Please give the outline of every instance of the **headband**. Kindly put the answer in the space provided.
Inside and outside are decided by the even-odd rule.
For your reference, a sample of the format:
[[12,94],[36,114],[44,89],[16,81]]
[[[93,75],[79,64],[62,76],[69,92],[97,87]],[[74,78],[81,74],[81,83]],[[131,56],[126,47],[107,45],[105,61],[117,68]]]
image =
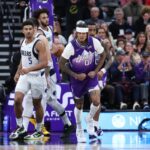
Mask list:
[[76,27],[76,32],[85,33],[89,32],[88,31],[88,28],[82,27]]

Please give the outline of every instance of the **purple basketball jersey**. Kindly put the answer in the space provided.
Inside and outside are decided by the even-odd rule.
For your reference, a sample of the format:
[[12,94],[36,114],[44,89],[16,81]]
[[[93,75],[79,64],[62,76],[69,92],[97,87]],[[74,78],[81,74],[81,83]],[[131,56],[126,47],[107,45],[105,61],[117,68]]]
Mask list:
[[[87,74],[91,71],[94,71],[95,67],[96,67],[95,62],[95,51],[96,51],[93,44],[93,40],[91,36],[90,38],[89,36],[87,45],[83,47],[79,45],[76,40],[74,40],[71,42],[73,47],[74,47],[74,55],[69,59],[70,65],[71,70],[77,73],[83,73]],[[71,86],[74,97],[75,96],[79,98],[85,94],[88,90],[93,88],[98,85],[98,79],[96,75],[93,79],[87,76],[85,80],[81,81],[77,80],[72,77],[70,77]]]
[[75,40],[74,40],[71,42],[73,47],[74,47],[75,54],[72,56],[71,57],[69,61],[70,61],[70,66],[72,71],[73,70],[74,72],[81,73],[87,73],[94,70],[95,68],[95,51],[93,43],[92,37],[90,37],[89,36],[87,45],[83,47],[84,46],[80,46],[78,42]]

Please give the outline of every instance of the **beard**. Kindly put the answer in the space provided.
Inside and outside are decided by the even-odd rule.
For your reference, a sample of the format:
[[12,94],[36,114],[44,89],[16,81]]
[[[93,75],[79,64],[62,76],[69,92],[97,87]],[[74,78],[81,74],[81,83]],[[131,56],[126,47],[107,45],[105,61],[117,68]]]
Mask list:
[[46,23],[41,22],[41,25],[44,27],[46,27],[50,24]]

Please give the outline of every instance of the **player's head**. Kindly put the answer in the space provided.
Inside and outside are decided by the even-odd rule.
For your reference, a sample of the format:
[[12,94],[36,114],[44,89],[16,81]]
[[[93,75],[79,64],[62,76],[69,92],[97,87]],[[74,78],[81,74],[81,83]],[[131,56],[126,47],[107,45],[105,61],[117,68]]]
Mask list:
[[29,18],[28,20],[24,21],[22,25],[22,31],[26,39],[27,38],[32,38],[32,37],[34,34],[35,30],[34,29],[34,25],[33,20],[32,22]]
[[86,23],[84,21],[80,20],[76,23],[76,36],[77,40],[81,43],[83,43],[87,40],[88,34],[88,27]]
[[45,27],[49,25],[49,11],[45,8],[40,9],[36,10],[33,14],[33,17],[37,19],[40,25],[44,26]]
[[39,23],[36,18],[32,18],[34,17],[27,19],[31,21],[32,21],[36,30],[37,30],[38,26],[39,28]]

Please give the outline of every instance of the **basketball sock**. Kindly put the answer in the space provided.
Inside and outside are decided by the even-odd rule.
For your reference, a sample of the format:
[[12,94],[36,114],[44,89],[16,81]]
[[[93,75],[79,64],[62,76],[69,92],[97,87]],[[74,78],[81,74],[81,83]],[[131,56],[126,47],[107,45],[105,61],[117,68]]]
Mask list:
[[61,115],[60,116],[65,126],[66,125],[71,126],[71,123],[66,113],[65,114],[65,110],[64,113]]
[[76,107],[75,106],[74,113],[75,116],[77,129],[80,129],[78,130],[82,129],[81,120],[83,109],[80,110]]
[[18,119],[17,117],[16,120],[17,126],[22,127],[23,123],[23,119],[21,118]]
[[42,127],[42,123],[37,123],[36,126],[36,131],[40,131],[41,133]]
[[29,118],[27,117],[23,117],[23,125],[26,131],[28,130],[29,120]]
[[90,111],[89,114],[92,119],[93,119],[94,116],[98,110],[100,106],[101,105],[95,106],[94,107],[93,102],[90,107]]
[[99,122],[94,120],[93,119],[94,126],[98,128],[99,128]]

